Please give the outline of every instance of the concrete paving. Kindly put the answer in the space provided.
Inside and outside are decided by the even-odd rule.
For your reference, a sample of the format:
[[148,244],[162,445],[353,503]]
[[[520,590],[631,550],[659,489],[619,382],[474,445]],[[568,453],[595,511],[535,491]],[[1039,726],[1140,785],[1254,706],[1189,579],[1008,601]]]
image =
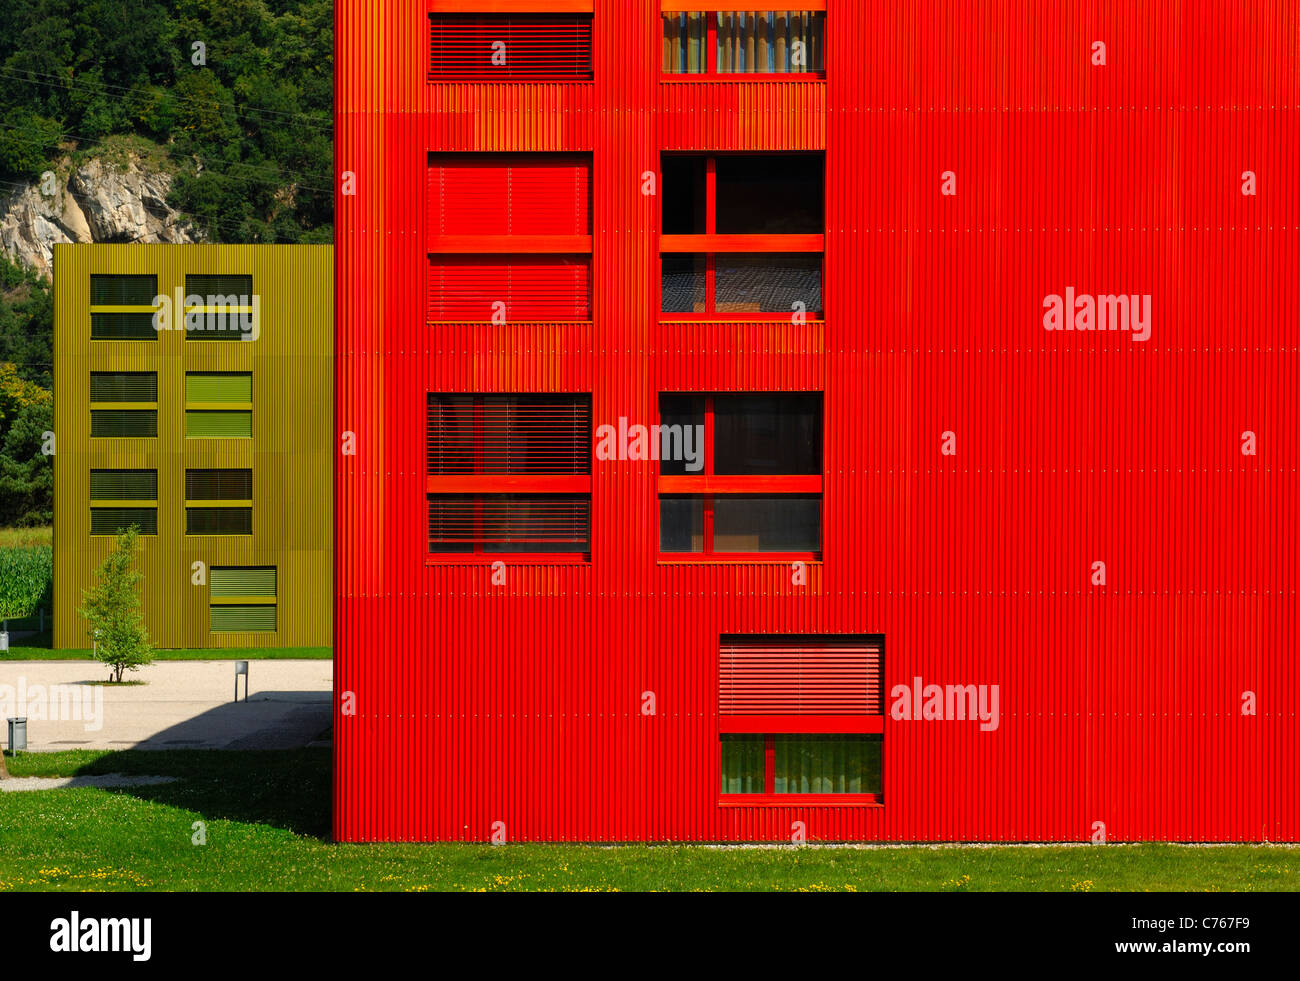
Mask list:
[[245,683],[240,679],[240,702],[234,703],[234,661],[163,661],[126,674],[126,679],[140,684],[106,685],[107,667],[94,661],[0,661],[0,739],[8,749],[6,717],[26,714],[29,751],[55,751],[75,749],[282,749],[308,745],[332,723],[332,660],[251,660],[247,703],[243,700]]

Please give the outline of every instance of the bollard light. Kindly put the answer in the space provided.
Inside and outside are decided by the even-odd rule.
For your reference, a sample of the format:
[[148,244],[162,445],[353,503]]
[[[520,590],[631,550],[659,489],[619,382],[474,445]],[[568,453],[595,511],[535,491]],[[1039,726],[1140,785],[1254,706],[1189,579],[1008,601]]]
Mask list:
[[237,660],[235,664],[235,702],[239,700],[238,696],[239,678],[242,674],[245,682],[245,694],[244,701],[248,701],[248,694],[249,672],[248,668],[249,662],[246,660]]
[[27,749],[27,717],[12,717],[7,719],[8,725],[8,741],[11,754]]

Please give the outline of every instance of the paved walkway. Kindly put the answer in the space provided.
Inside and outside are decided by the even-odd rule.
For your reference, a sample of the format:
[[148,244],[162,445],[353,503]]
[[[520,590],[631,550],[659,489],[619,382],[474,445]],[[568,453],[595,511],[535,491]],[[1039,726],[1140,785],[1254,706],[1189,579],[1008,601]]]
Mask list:
[[331,726],[332,660],[251,660],[248,701],[243,702],[244,684],[240,681],[240,702],[234,703],[234,661],[163,661],[126,674],[127,679],[145,684],[104,685],[108,668],[94,661],[28,661],[0,662],[0,741],[8,749],[6,717],[26,714],[29,751],[54,751],[74,749],[186,749],[190,748],[281,749],[306,745]]

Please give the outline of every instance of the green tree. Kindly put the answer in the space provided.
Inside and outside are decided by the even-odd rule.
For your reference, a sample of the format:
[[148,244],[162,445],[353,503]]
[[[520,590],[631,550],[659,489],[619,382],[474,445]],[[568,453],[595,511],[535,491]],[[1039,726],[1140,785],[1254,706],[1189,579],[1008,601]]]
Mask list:
[[48,545],[28,548],[14,547],[0,548],[0,633],[4,634],[7,643],[8,620],[28,617],[35,613],[39,604],[49,591],[52,578],[52,550]]
[[77,611],[89,624],[88,634],[95,646],[97,659],[111,667],[111,681],[121,682],[124,671],[136,669],[153,661],[153,648],[144,625],[138,589],[143,574],[131,566],[139,547],[138,526],[133,525],[117,534],[113,551],[103,561],[96,572],[96,582],[90,590],[83,590],[83,606]]

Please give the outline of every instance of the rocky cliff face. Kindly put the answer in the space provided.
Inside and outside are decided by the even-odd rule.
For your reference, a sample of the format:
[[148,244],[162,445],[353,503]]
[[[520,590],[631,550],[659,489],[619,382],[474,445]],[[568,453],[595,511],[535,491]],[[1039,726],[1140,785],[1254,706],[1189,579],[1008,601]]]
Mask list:
[[166,173],[145,171],[136,157],[131,155],[124,166],[96,158],[87,160],[70,173],[62,172],[55,180],[55,193],[47,195],[39,182],[0,198],[0,248],[19,264],[39,270],[47,279],[51,277],[53,246],[58,243],[119,242],[160,243],[188,243],[202,241],[202,236],[165,202],[172,178]]

